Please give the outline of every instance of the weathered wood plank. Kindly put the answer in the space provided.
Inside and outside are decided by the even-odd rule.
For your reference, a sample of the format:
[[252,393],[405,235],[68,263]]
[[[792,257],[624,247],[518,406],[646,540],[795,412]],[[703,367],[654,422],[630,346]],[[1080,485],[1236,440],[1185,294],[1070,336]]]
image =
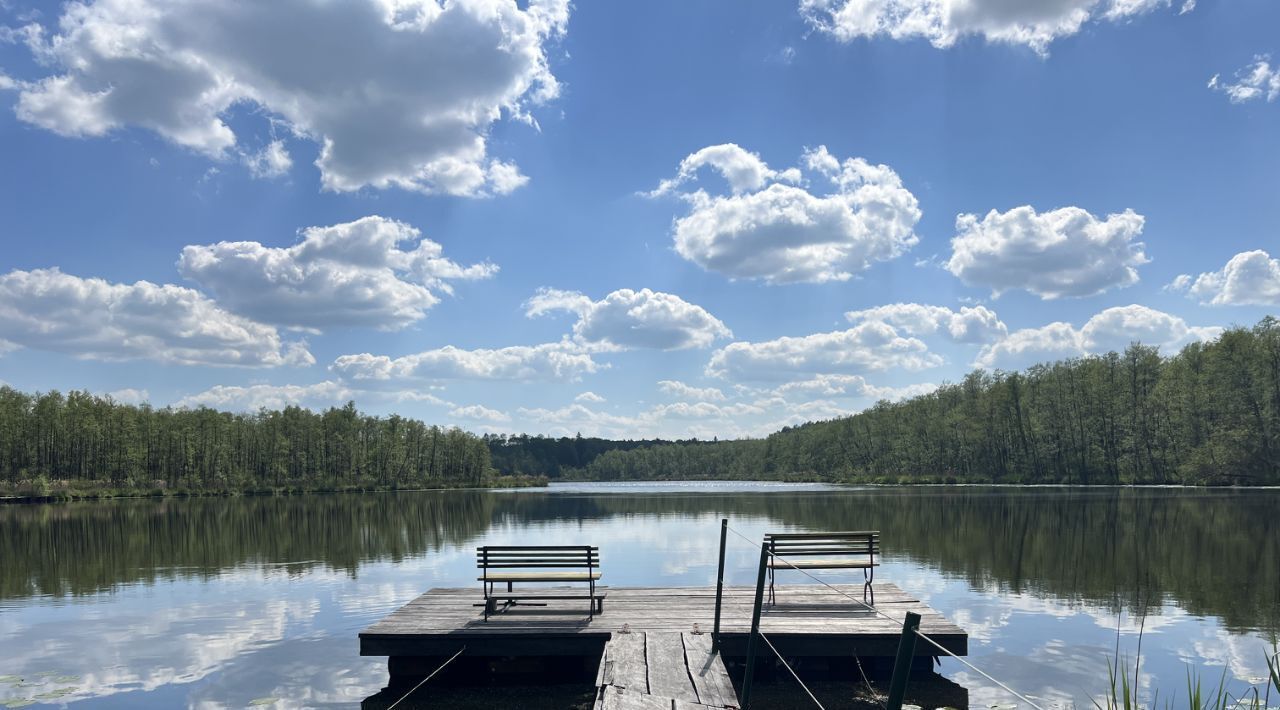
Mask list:
[[[569,655],[576,653],[598,654],[610,635],[626,626],[637,632],[692,632],[695,624],[703,631],[711,631],[715,605],[715,588],[614,588],[610,589],[604,612],[590,619],[579,600],[546,600],[546,606],[518,605],[483,621],[479,590],[472,588],[434,589],[419,596],[360,633],[362,655],[429,655],[456,647],[461,639],[474,655]],[[840,596],[824,585],[779,585],[778,604],[766,607],[761,619],[761,629],[796,655],[844,655],[854,649],[867,655],[893,654],[906,610],[921,614],[921,630],[958,654],[967,651],[966,632],[910,594],[889,583],[876,582],[877,611],[887,614],[888,619]],[[722,638],[735,649],[748,632],[755,589],[748,587],[729,587],[723,597]],[[860,600],[861,584],[835,586]],[[927,656],[937,650],[920,643],[916,653]]]
[[672,699],[659,697],[638,692],[632,689],[613,686],[606,686],[603,691],[599,707],[603,710],[672,710]]
[[645,647],[650,695],[697,703],[699,698],[689,674],[681,634],[670,632],[646,632]]
[[737,707],[739,703],[730,677],[719,655],[711,650],[711,635],[685,633],[682,637],[688,670],[697,694],[698,702],[704,705],[714,707]]
[[646,638],[643,632],[638,633],[614,634],[605,646],[604,657],[607,665],[602,681],[602,685],[626,688],[642,693],[649,693],[649,688],[646,653],[645,652]]

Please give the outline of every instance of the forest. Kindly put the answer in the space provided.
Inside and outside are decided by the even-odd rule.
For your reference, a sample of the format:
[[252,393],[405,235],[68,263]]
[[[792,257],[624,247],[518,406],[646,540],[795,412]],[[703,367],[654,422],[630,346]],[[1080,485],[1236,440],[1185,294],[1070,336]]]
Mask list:
[[323,490],[474,486],[493,483],[488,448],[481,438],[456,428],[444,428],[397,416],[379,417],[360,414],[353,403],[317,413],[296,406],[238,414],[206,408],[157,408],[124,404],[85,392],[27,394],[6,386],[0,388],[0,483],[13,494],[39,497],[120,492]]
[[1280,321],[1268,316],[1252,328],[1234,327],[1212,342],[1193,342],[1169,357],[1136,342],[1126,350],[1038,365],[1021,372],[976,371],[929,394],[894,403],[883,401],[853,416],[787,428],[761,439],[722,441],[604,440],[599,438],[479,435],[396,416],[361,415],[352,403],[318,413],[298,407],[243,413],[127,405],[84,392],[28,394],[0,386],[0,486],[11,491],[48,491],[51,486],[158,491],[336,490],[474,486],[533,481],[527,477],[602,480],[776,479],[897,483],[975,482],[1101,484],[1280,484]]
[[962,382],[944,385],[932,393],[895,403],[883,402],[852,416],[784,429],[765,438],[692,445],[673,444],[605,452],[569,475],[595,480],[731,478],[896,482],[951,482],[1223,485],[1280,483],[1280,321],[1268,316],[1252,328],[1233,327],[1211,342],[1192,342],[1172,356],[1162,357],[1156,348],[1135,343],[1123,351],[1038,365],[1021,372],[971,372]]

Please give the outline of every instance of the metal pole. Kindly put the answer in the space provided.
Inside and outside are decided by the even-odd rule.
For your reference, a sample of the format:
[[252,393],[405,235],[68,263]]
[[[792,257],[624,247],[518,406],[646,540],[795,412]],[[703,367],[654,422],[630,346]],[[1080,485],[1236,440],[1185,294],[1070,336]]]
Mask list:
[[887,701],[886,710],[901,710],[914,656],[917,634],[921,615],[913,612],[907,612],[904,621],[902,633],[896,657]]
[[741,710],[749,710],[751,690],[755,668],[756,647],[763,601],[763,595],[768,554],[767,548],[762,545],[759,566],[757,583],[755,591],[754,603],[751,628],[748,639],[746,666],[743,688]]
[[722,519],[720,535],[719,556],[716,595],[714,625],[712,641],[712,652],[719,651],[724,572],[727,529],[728,518]]

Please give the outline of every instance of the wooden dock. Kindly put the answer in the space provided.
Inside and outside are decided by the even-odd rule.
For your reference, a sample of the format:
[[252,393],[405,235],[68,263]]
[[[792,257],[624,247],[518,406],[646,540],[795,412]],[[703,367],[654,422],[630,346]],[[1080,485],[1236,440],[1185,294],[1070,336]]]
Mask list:
[[[450,656],[464,646],[468,657],[587,656],[598,659],[614,632],[710,633],[714,623],[715,588],[609,588],[603,612],[588,620],[586,602],[552,602],[547,606],[515,606],[484,621],[479,587],[458,589],[432,589],[360,633],[360,655],[391,657],[391,674],[424,664],[406,661]],[[819,585],[779,585],[776,605],[765,605],[760,628],[784,656],[892,657],[896,651],[902,623],[891,621]],[[891,583],[875,583],[876,608],[899,620],[910,610],[922,616],[921,630],[957,656],[967,654],[967,633],[937,612]],[[724,588],[720,649],[726,657],[745,656],[754,596],[752,587]],[[846,594],[861,600],[861,585],[837,585]],[[937,651],[926,644],[917,644],[917,656],[931,656]]]
[[605,646],[597,674],[595,710],[720,710],[739,707],[737,696],[728,672],[718,654],[712,651],[710,635],[706,633],[642,632],[613,633]]

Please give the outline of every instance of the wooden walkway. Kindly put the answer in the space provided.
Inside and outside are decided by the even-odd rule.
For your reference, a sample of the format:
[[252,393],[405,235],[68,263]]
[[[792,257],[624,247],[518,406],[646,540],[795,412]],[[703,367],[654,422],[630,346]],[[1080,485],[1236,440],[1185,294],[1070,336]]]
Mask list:
[[711,650],[710,634],[662,632],[628,632],[613,634],[605,646],[597,676],[595,710],[693,710],[737,708],[739,704],[731,679],[719,656]]
[[[466,645],[466,656],[598,656],[615,631],[684,633],[711,632],[714,620],[715,588],[609,588],[603,612],[588,620],[585,601],[550,602],[548,606],[517,606],[483,621],[479,587],[459,589],[432,589],[360,633],[360,655],[392,657],[393,674],[396,657],[447,657]],[[785,656],[892,657],[896,652],[902,622],[891,621],[819,585],[779,585],[776,605],[765,606],[760,629]],[[876,608],[899,620],[910,610],[922,615],[921,630],[958,656],[967,654],[967,633],[934,610],[891,583],[875,583]],[[745,656],[754,594],[752,587],[725,587],[723,599],[721,649],[726,657]],[[861,600],[861,584],[838,586],[849,595]],[[935,655],[936,649],[922,643],[916,646],[918,656]]]

